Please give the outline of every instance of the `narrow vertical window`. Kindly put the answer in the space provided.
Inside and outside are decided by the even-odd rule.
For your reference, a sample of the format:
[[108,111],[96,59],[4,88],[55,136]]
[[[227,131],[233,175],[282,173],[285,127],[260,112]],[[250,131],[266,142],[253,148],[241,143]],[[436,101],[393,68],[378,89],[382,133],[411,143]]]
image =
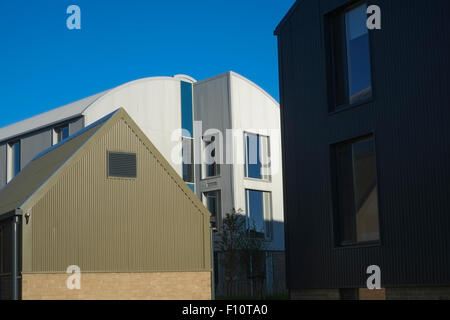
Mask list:
[[348,245],[367,242],[379,241],[378,202],[375,151],[373,137],[370,136],[349,142],[337,144],[333,148],[334,159],[333,163],[335,178],[335,196],[336,230],[337,240],[340,245]]
[[219,223],[219,220],[221,216],[221,206],[220,191],[211,191],[203,193],[203,200],[204,204],[210,212],[211,214],[212,227],[218,227]]
[[193,139],[184,137],[182,139],[182,146],[183,168],[183,180],[187,183],[194,183],[194,158],[193,143]]
[[334,111],[343,107],[369,99],[372,95],[371,71],[370,56],[369,34],[366,26],[367,16],[366,12],[368,4],[364,3],[356,6],[352,6],[332,13],[327,16],[327,37],[326,41],[328,53],[329,87],[330,111]]
[[204,155],[203,176],[204,178],[215,177],[220,175],[220,166],[216,160],[220,158],[218,152],[218,148],[220,148],[218,145],[219,141],[217,141],[217,136],[211,135],[213,136],[206,136],[203,138],[204,142]]
[[270,179],[270,156],[269,137],[250,133],[245,133],[245,145],[246,151],[245,158],[245,177],[250,178],[268,180]]
[[194,163],[193,136],[193,114],[192,91],[192,84],[187,82],[182,81],[180,82],[181,94],[181,125],[183,130],[182,145],[182,158],[183,164],[182,171],[183,179],[187,184],[192,191],[196,190],[195,189]]

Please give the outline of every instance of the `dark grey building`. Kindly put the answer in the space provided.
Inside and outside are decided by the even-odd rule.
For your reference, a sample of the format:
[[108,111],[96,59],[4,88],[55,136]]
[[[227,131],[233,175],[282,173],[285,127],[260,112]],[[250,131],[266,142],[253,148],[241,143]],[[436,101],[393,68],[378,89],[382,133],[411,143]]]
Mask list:
[[[427,1],[394,1],[298,0],[274,32],[278,35],[282,132],[284,153],[285,217],[287,260],[287,282],[292,298],[450,298],[450,2],[446,0]],[[367,268],[373,265],[379,266],[382,290],[368,290],[366,286],[368,277]],[[372,11],[366,9],[375,4],[381,9],[381,29],[369,30],[365,24]]]

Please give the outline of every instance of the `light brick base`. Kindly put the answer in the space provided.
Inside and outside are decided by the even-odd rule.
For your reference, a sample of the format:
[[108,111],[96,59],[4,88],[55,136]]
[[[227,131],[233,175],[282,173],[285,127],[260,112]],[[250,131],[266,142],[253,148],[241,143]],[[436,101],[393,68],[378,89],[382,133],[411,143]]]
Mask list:
[[161,273],[89,273],[81,274],[81,290],[69,290],[65,284],[70,274],[23,274],[22,279],[22,299],[27,300],[124,300],[128,299],[145,300],[153,299],[158,300],[207,300],[211,299],[211,278],[210,272],[165,272]]

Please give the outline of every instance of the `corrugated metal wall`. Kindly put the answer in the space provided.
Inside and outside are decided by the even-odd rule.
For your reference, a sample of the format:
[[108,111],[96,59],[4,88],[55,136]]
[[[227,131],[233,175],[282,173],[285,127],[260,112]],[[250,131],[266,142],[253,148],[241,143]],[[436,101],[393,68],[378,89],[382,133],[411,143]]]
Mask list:
[[[32,209],[30,225],[24,225],[25,246],[30,243],[32,247],[31,253],[24,249],[24,272],[65,272],[69,265],[78,265],[82,272],[184,271],[210,270],[209,216],[192,202],[184,191],[160,164],[158,158],[153,155],[125,122],[121,120],[108,129],[107,134],[97,133],[96,142],[81,151],[84,155],[66,171],[43,197]],[[115,151],[137,153],[138,178],[134,179],[107,178],[107,151]]]
[[12,218],[11,218],[0,221],[0,300],[6,300],[12,298],[12,235],[13,228],[12,223]]
[[[280,31],[279,41],[281,104],[283,131],[286,227],[288,282],[289,288],[328,288],[365,287],[367,265],[375,264],[381,266],[381,279],[383,287],[413,284],[450,284],[450,102],[449,86],[450,80],[450,2],[446,0],[432,1],[407,1],[375,0],[368,3],[380,5],[382,13],[382,30],[370,31],[373,87],[374,95],[372,102],[336,113],[328,113],[326,60],[323,29],[325,13],[351,1],[337,0],[304,0],[298,2],[297,7]],[[330,144],[364,135],[374,132],[376,146],[381,240],[381,246],[369,247],[336,248],[333,239],[333,227],[330,178]]]

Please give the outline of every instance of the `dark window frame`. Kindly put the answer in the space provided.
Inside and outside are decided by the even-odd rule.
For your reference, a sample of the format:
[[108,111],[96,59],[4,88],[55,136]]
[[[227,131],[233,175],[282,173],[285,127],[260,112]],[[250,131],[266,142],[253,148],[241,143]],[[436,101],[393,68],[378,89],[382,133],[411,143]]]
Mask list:
[[[184,137],[184,136],[180,139],[182,139],[182,168],[183,180],[188,184],[195,184],[195,173],[194,152],[194,139],[189,137]],[[190,147],[190,162],[192,163],[185,163],[185,144],[188,140],[189,141]]]
[[253,177],[249,175],[250,171],[248,166],[255,165],[249,163],[249,136],[255,136],[257,140],[257,161],[256,165],[259,165],[260,170],[265,167],[262,163],[260,157],[261,156],[260,152],[262,143],[261,142],[262,139],[267,139],[267,156],[266,154],[267,159],[271,160],[271,150],[270,136],[251,132],[249,131],[244,131],[244,179],[253,180],[263,182],[272,182],[272,171],[271,162],[270,160],[269,164],[265,166],[268,171],[268,175],[263,176],[260,172],[260,177]]
[[[216,206],[216,211],[213,216],[212,214],[211,217],[211,225],[213,228],[220,229],[220,228],[222,224],[222,194],[221,189],[216,189],[214,190],[203,191],[202,194],[202,201],[206,208],[209,210],[208,203],[208,199],[209,197],[213,198],[214,197],[217,201]],[[212,194],[216,195],[212,196]]]
[[266,213],[264,210],[264,206],[262,208],[263,210],[262,214],[264,233],[262,238],[266,241],[271,241],[274,239],[273,234],[273,195],[272,191],[261,190],[246,188],[245,191],[245,196],[246,218],[246,226],[247,232],[251,232],[257,236],[258,232],[252,229],[250,225],[251,221],[250,198],[250,192],[257,192],[261,193],[263,204],[264,205],[264,193],[269,194],[270,198],[270,207],[268,208],[269,214],[268,220],[266,220]]
[[[334,246],[334,249],[358,248],[365,247],[381,246],[383,239],[382,233],[383,227],[380,206],[380,190],[377,152],[375,132],[371,132],[352,138],[331,143],[329,147],[330,171],[330,182],[331,188],[330,197],[331,227],[331,234]],[[337,163],[336,146],[341,145],[351,145],[368,139],[372,140],[373,144],[373,150],[375,161],[375,172],[377,191],[377,206],[378,210],[377,214],[378,222],[378,239],[369,241],[341,241],[340,200],[340,196],[338,188],[339,182],[338,184]],[[354,200],[354,190],[352,190],[352,197]],[[354,175],[352,175],[351,180],[354,181]],[[356,210],[352,212],[356,215]],[[352,162],[352,168],[354,165]]]
[[[356,0],[350,1],[341,6],[324,13],[323,18],[323,32],[325,59],[326,63],[325,72],[327,99],[327,113],[332,114],[338,113],[352,108],[368,104],[374,101],[375,97],[374,82],[374,76],[372,42],[371,32],[368,32],[369,58],[371,93],[370,97],[361,99],[350,103],[349,90],[348,60],[347,53],[347,42],[346,40],[347,34],[345,17],[346,13],[364,4],[368,4],[368,0]],[[341,83],[345,98],[345,102],[338,103],[337,85]],[[336,34],[333,30],[336,25],[340,31],[341,39],[339,46],[336,43]],[[340,52],[341,57],[338,64],[335,52]],[[337,75],[336,68],[339,68],[341,74]],[[339,82],[336,78],[341,77]]]

